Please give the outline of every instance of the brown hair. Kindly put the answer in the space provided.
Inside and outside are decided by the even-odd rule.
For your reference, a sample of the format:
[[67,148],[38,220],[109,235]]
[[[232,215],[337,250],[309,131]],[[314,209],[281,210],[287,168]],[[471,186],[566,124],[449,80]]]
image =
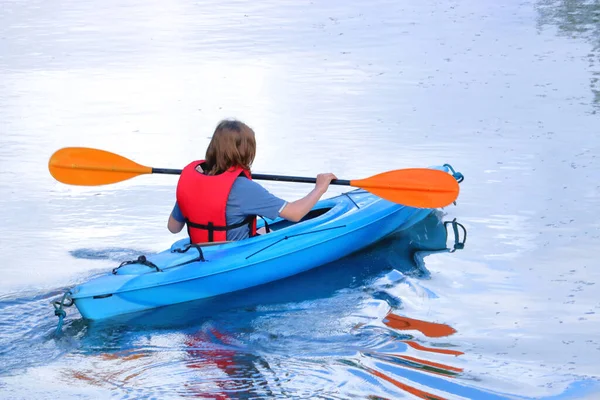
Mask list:
[[255,157],[256,149],[255,135],[253,130],[245,124],[236,120],[223,120],[217,126],[211,140],[206,152],[206,166],[205,170],[208,175],[216,175],[224,172],[233,167],[240,167],[249,170]]

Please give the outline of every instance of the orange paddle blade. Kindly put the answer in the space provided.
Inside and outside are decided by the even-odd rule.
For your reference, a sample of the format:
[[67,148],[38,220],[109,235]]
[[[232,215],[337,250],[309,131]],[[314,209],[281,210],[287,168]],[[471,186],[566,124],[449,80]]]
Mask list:
[[363,179],[350,181],[351,186],[362,188],[380,197],[393,202],[413,207],[424,208],[438,208],[447,206],[457,199],[459,192],[459,184],[453,176],[444,171],[425,168],[406,169],[389,171]]
[[87,186],[91,186],[109,184],[119,182],[143,174],[148,174],[152,173],[152,168],[140,165],[126,158],[107,151],[95,149],[79,147],[68,147],[56,151],[50,158],[48,167],[51,174],[55,179],[63,183],[74,185]]

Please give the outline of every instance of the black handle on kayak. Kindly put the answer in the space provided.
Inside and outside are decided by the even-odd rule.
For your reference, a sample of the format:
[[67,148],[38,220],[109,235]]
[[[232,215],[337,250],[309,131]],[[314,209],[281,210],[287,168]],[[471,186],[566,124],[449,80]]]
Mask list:
[[[258,180],[281,181],[287,182],[304,183],[316,183],[316,178],[303,177],[289,176],[278,175],[258,174],[252,174],[252,178]],[[152,168],[152,173],[163,174],[169,174],[176,175],[181,174],[182,169],[176,169]],[[351,184],[350,180],[335,179],[331,181],[331,184],[337,185],[341,185],[350,186]]]

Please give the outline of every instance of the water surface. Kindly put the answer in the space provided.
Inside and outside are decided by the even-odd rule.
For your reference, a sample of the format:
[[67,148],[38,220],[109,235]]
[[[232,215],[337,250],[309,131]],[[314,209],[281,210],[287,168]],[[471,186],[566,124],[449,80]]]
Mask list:
[[[200,397],[391,398],[436,396],[440,398],[593,398],[600,390],[600,313],[598,248],[600,179],[598,130],[600,39],[600,4],[596,1],[445,2],[335,1],[242,2],[74,1],[4,1],[0,10],[0,265],[1,397],[10,398]],[[436,229],[425,223],[368,251],[292,279],[206,304],[194,304],[99,326],[83,321],[70,309],[62,337],[53,336],[56,321],[49,303],[66,289],[137,255],[160,251],[181,237],[168,234],[165,223],[175,198],[175,176],[146,176],[110,186],[85,188],[62,185],[49,176],[46,165],[52,152],[66,146],[95,147],[117,152],[148,166],[177,168],[202,155],[217,121],[226,117],[240,118],[256,129],[258,145],[255,172],[312,176],[328,170],[351,180],[391,169],[450,163],[466,176],[457,206],[446,209],[440,220],[456,218],[468,228],[469,238],[465,250],[412,257],[410,247],[429,246]],[[304,195],[311,187],[297,184],[264,183],[272,192],[291,201]],[[329,197],[346,189],[332,188]]]

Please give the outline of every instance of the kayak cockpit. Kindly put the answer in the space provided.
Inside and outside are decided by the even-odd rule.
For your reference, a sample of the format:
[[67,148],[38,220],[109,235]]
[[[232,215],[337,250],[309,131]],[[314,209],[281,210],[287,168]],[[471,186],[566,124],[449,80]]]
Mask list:
[[273,222],[268,224],[270,230],[276,231],[307,221],[321,216],[329,211],[334,207],[322,207],[324,208],[319,208],[309,211],[300,221],[296,222],[291,221],[283,219],[278,219]]

